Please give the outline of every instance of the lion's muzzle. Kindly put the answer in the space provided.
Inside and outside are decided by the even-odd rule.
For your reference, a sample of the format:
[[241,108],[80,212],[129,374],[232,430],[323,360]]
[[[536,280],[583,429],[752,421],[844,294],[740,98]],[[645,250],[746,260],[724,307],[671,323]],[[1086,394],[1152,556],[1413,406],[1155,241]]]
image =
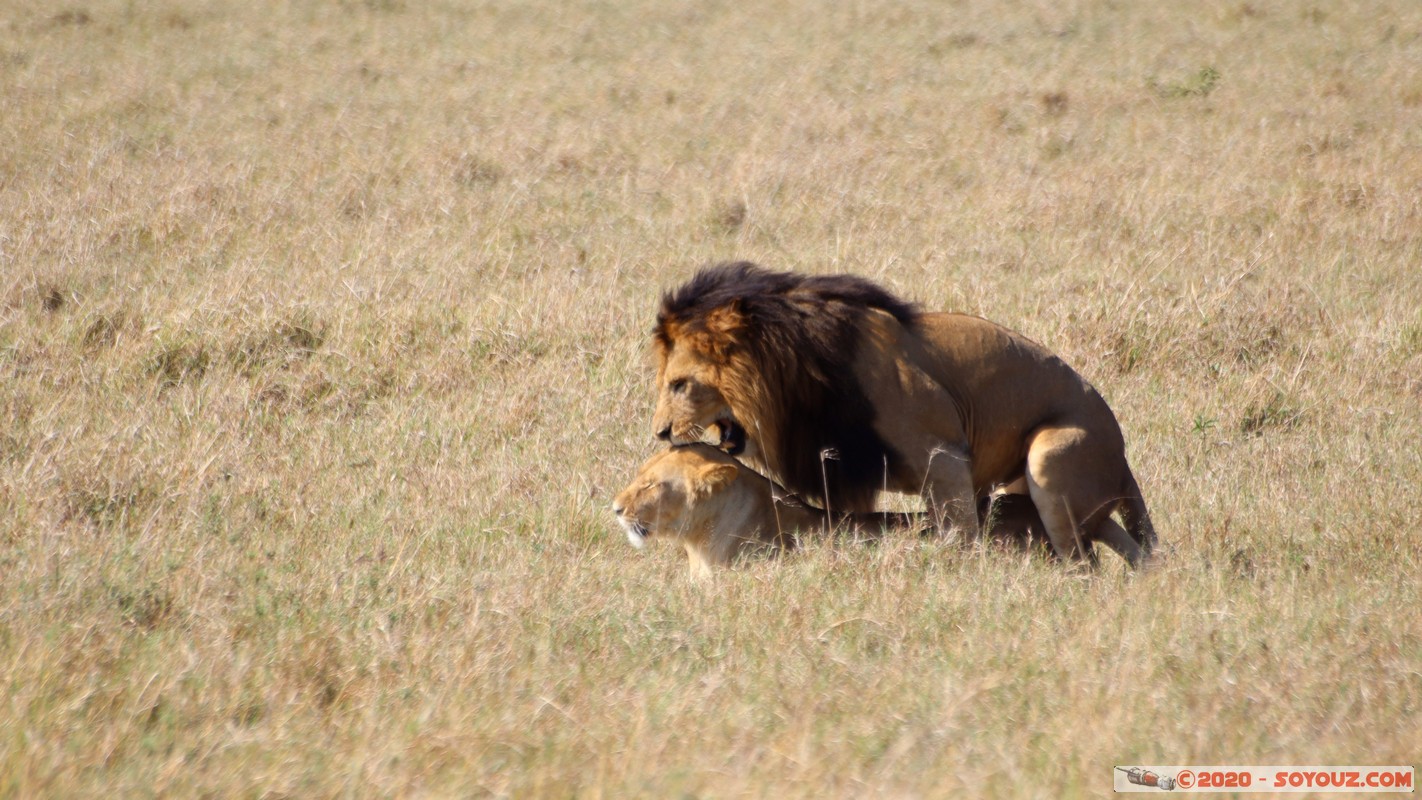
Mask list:
[[746,449],[747,437],[745,429],[733,419],[728,419],[717,423],[720,430],[720,441],[717,446],[726,453],[733,456],[741,454]]

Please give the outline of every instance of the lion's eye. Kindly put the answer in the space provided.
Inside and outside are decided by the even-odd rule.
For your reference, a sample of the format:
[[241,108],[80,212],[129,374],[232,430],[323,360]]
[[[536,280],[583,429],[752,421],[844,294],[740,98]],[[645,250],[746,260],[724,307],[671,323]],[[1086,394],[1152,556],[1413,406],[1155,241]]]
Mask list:
[[677,379],[670,383],[669,387],[672,392],[679,393],[685,391],[687,384],[687,379]]

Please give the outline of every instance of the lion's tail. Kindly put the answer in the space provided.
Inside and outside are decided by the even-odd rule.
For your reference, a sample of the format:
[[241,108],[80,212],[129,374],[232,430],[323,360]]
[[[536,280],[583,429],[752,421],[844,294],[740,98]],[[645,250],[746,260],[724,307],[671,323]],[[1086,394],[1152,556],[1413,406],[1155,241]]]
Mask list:
[[1143,556],[1151,554],[1157,542],[1157,536],[1139,486],[1134,476],[1128,469],[1126,476],[1125,497],[1119,506],[1119,511],[1123,525],[1130,535],[1141,548]]

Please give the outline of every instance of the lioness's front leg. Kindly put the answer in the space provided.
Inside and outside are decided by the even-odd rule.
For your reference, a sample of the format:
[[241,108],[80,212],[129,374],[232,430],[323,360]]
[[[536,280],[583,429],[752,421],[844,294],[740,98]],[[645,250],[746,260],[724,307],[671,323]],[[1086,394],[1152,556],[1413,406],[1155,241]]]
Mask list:
[[939,534],[955,532],[969,540],[976,539],[980,530],[976,498],[972,480],[971,460],[966,448],[954,446],[940,446],[929,451],[922,492],[936,530]]

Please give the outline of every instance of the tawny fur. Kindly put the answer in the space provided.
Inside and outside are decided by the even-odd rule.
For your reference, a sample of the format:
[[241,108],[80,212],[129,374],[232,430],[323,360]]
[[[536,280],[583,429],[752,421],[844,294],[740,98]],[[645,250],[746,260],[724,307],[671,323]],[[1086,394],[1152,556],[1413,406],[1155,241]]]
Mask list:
[[[675,443],[704,440],[733,445],[744,461],[795,492],[830,508],[869,510],[880,489],[923,494],[938,527],[976,536],[981,529],[976,504],[997,486],[1022,479],[1056,553],[1071,559],[1087,556],[1091,541],[1133,541],[1140,555],[1148,555],[1156,540],[1145,504],[1127,461],[1119,423],[1100,394],[1057,356],[1028,338],[981,318],[961,314],[920,312],[868,281],[850,276],[813,277],[767,271],[743,262],[710,267],[664,298],[655,334],[658,359],[655,433]],[[1108,517],[1119,512],[1124,529]]]
[[653,456],[640,467],[634,480],[615,498],[612,509],[633,545],[641,547],[647,538],[668,538],[681,544],[689,556],[691,572],[696,577],[708,576],[714,566],[727,566],[746,548],[793,549],[798,534],[831,529],[877,537],[886,527],[912,527],[917,515],[881,513],[832,514],[805,504],[715,447],[701,443],[672,447]]

